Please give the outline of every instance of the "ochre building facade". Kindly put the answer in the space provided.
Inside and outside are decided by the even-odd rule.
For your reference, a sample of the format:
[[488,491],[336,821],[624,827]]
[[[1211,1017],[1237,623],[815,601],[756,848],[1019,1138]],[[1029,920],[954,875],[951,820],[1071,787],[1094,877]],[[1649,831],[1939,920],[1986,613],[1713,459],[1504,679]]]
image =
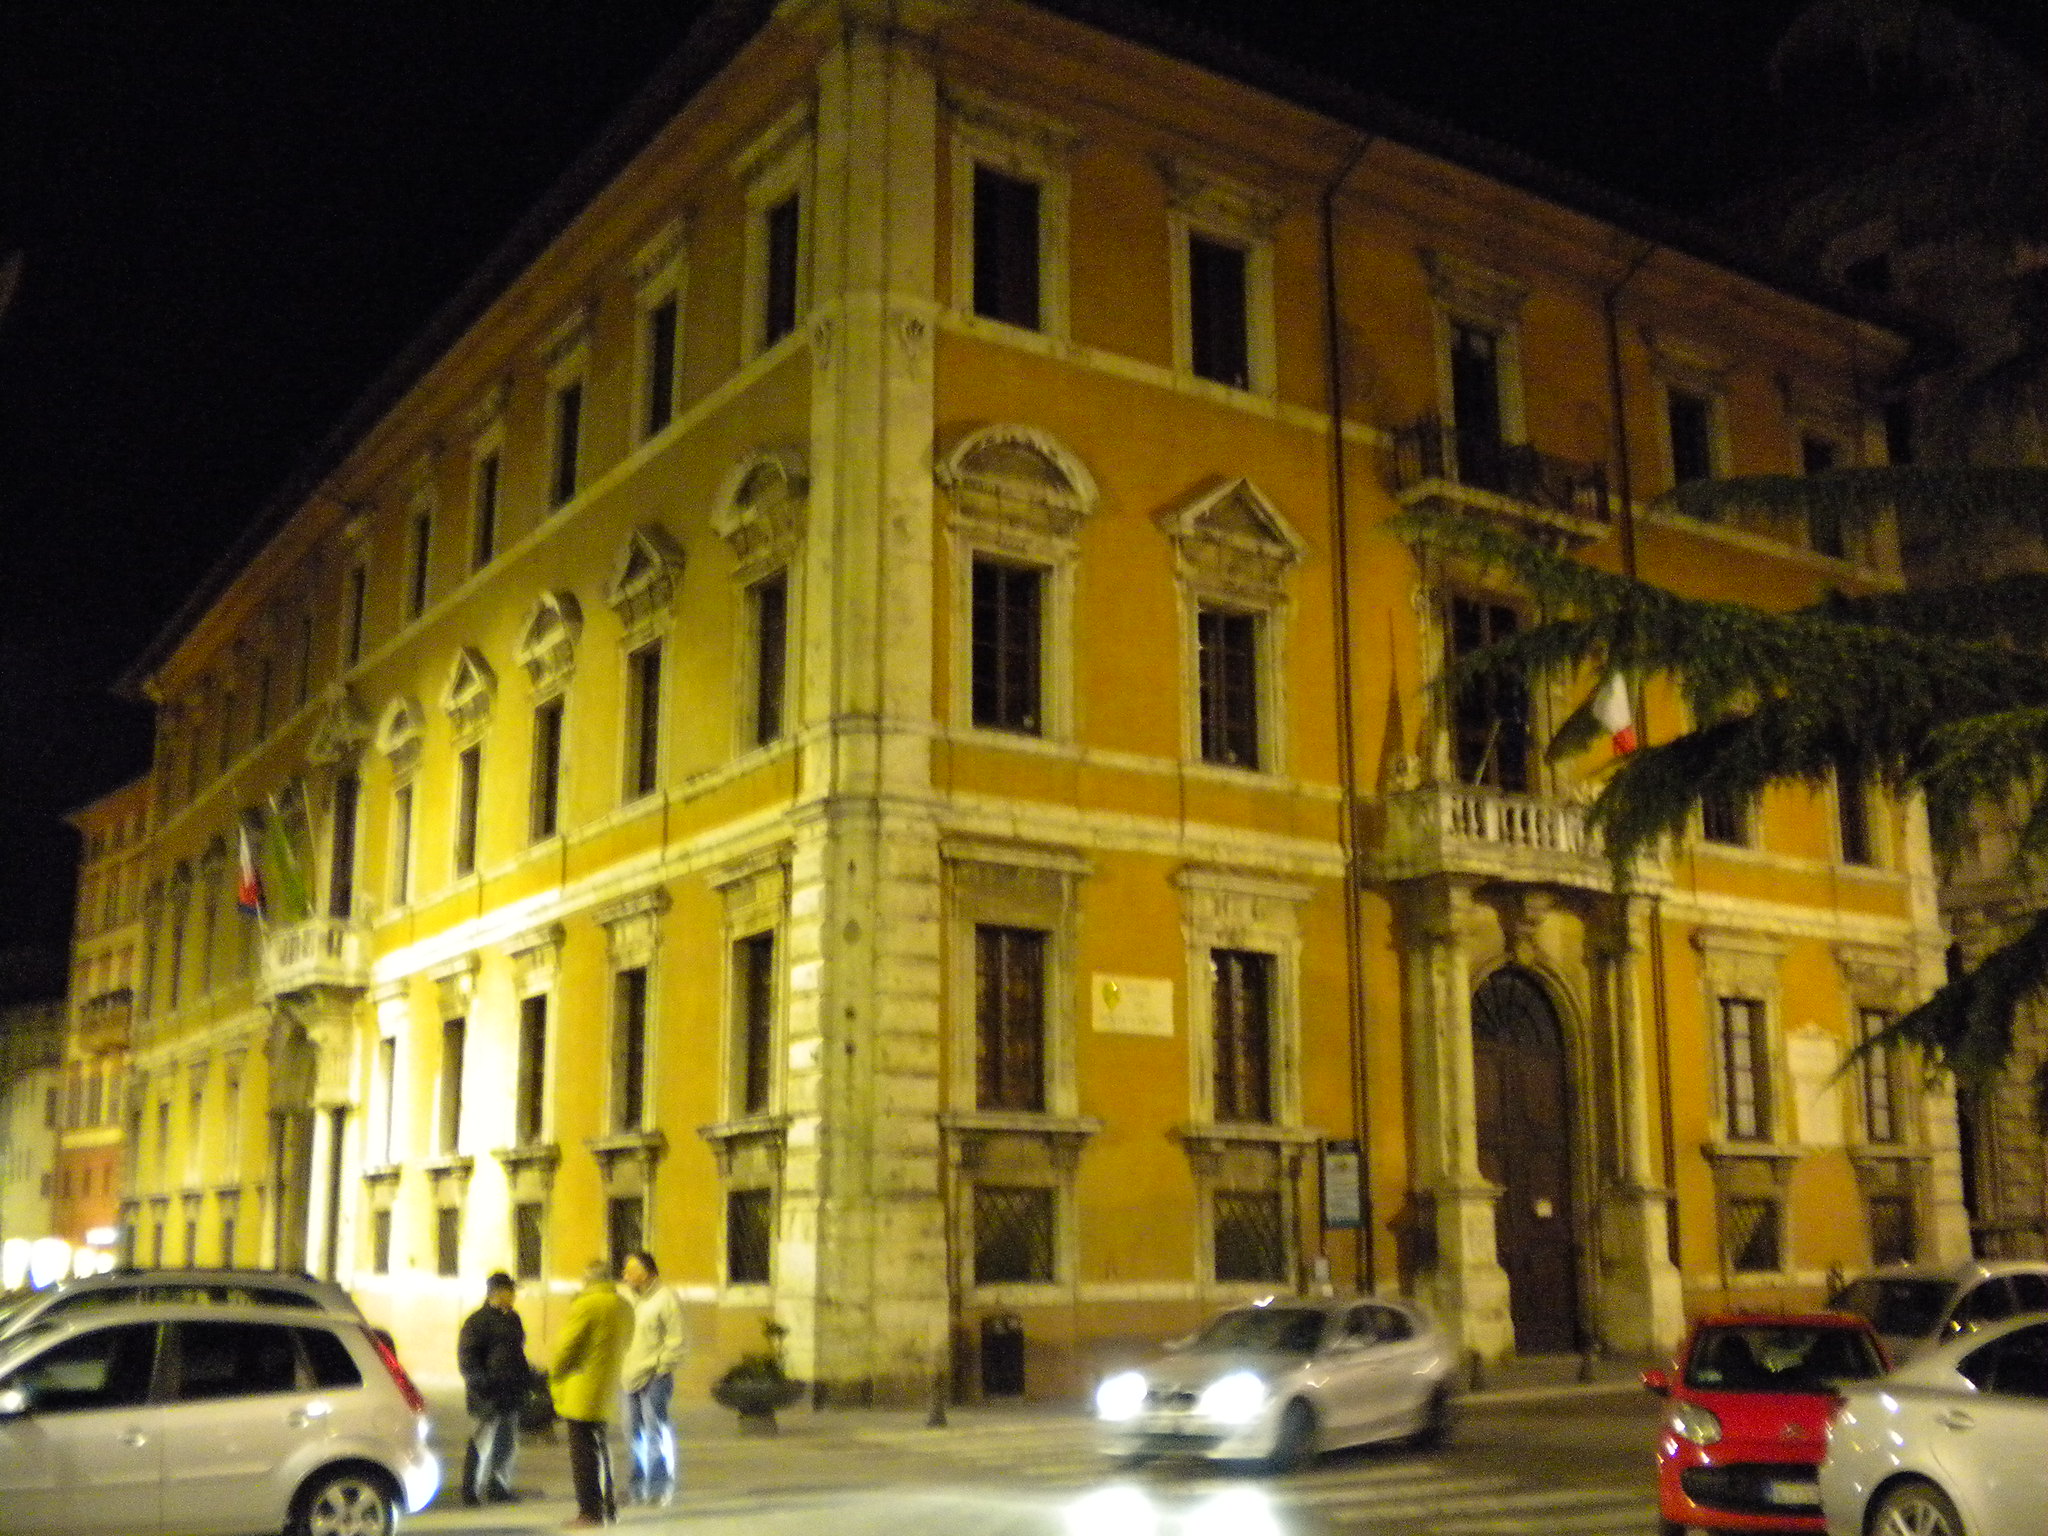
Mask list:
[[[1552,766],[1541,745],[1576,700],[1433,690],[1446,658],[1526,619],[1518,594],[1413,556],[1384,526],[1418,502],[1508,522],[1684,591],[1785,606],[1896,581],[1889,544],[1828,529],[1700,526],[1648,505],[1674,479],[1880,455],[1861,384],[1900,361],[1899,337],[1639,229],[1510,158],[1377,132],[1361,106],[994,0],[955,6],[805,3],[719,14],[621,130],[552,198],[136,669],[161,718],[127,1220],[137,1257],[301,1264],[337,1275],[432,1370],[490,1269],[514,1269],[544,1338],[589,1256],[646,1242],[697,1309],[703,1375],[782,1321],[793,1370],[833,1402],[919,1399],[948,1371],[970,1391],[1073,1392],[1099,1361],[1241,1297],[1323,1284],[1414,1293],[1479,1354],[1667,1344],[1691,1308],[1810,1303],[1829,1274],[1888,1251],[1965,1252],[1950,1100],[1899,1062],[1836,1079],[1847,1043],[1929,990],[1943,954],[1923,833],[1911,808],[1826,784],[1725,808],[1621,893],[1582,822],[1600,755]],[[260,919],[236,909],[243,845],[265,886]],[[1642,728],[1669,735],[1677,713],[1653,696]]]

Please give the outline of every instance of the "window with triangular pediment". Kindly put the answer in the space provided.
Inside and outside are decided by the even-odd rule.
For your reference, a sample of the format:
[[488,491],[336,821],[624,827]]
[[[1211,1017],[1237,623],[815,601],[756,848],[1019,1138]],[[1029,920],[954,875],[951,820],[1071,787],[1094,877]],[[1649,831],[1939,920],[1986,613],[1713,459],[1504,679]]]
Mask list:
[[386,708],[377,732],[376,747],[391,764],[394,774],[401,776],[411,771],[417,764],[423,743],[424,715],[417,701],[409,696],[394,699]]
[[555,689],[565,684],[574,667],[576,645],[582,625],[580,606],[573,594],[562,590],[543,593],[535,602],[514,652],[537,692]]
[[605,597],[626,632],[629,643],[638,643],[659,627],[671,610],[684,565],[683,551],[671,535],[659,524],[648,524],[632,530],[620,550]]
[[474,648],[464,647],[458,655],[442,697],[442,705],[458,738],[472,736],[480,731],[488,718],[495,694],[496,678],[490,666]]

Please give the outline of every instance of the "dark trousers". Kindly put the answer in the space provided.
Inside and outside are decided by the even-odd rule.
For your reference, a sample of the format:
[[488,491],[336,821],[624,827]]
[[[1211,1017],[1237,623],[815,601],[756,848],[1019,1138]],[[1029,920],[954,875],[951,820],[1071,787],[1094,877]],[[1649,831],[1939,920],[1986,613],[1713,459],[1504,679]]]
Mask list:
[[584,1518],[611,1521],[617,1517],[607,1432],[605,1423],[564,1418],[572,1477],[579,1515]]

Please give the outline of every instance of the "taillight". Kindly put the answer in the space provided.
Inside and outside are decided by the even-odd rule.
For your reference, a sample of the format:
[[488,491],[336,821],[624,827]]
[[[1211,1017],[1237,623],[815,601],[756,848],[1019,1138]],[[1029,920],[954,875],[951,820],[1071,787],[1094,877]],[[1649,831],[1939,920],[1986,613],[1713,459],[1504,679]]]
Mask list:
[[380,1359],[408,1407],[415,1413],[424,1413],[428,1410],[426,1402],[400,1363],[392,1346],[379,1330],[365,1328],[365,1332]]

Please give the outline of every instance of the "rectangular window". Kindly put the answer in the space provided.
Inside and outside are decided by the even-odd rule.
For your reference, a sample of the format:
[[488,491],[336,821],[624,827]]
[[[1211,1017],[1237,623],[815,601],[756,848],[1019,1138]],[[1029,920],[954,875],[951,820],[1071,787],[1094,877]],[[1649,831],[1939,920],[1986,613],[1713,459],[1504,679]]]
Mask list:
[[1287,1253],[1281,1196],[1277,1191],[1220,1191],[1215,1193],[1214,1276],[1218,1283],[1283,1281],[1286,1277]]
[[458,1017],[445,1020],[442,1027],[442,1044],[438,1092],[437,1152],[443,1156],[455,1156],[459,1151],[462,1127],[464,1058],[466,1047],[466,1018]]
[[1048,1187],[1024,1186],[975,1185],[973,1201],[974,1241],[974,1280],[977,1285],[1016,1283],[1050,1283],[1056,1278],[1054,1233],[1055,1191]]
[[259,743],[267,737],[269,730],[274,667],[272,659],[267,653],[259,659],[255,701],[254,740]]
[[1737,1273],[1774,1273],[1782,1269],[1782,1208],[1778,1200],[1767,1197],[1730,1198],[1726,1211],[1727,1230],[1725,1234],[1730,1268]]
[[1248,323],[1248,254],[1244,248],[1192,233],[1188,238],[1189,320],[1191,369],[1197,376],[1240,389],[1250,388],[1250,347]]
[[550,508],[559,508],[575,496],[579,483],[581,419],[583,403],[583,382],[579,379],[566,382],[555,391],[553,407],[552,461],[550,471]]
[[538,1280],[542,1276],[544,1257],[545,1206],[537,1201],[521,1201],[513,1206],[513,1226],[514,1276],[523,1281]]
[[188,1267],[196,1266],[198,1255],[198,1221],[188,1218],[184,1223],[183,1240],[184,1264]]
[[534,842],[553,835],[558,831],[562,748],[563,702],[558,696],[535,707],[534,718],[529,813],[529,839]]
[[314,626],[311,616],[302,614],[299,620],[299,629],[294,702],[295,706],[303,706],[310,695],[313,662]]
[[1198,700],[1201,755],[1204,761],[1249,769],[1260,767],[1259,684],[1259,646],[1261,615],[1202,606],[1197,615]]
[[743,1115],[765,1114],[771,1108],[774,1013],[775,934],[764,931],[738,940],[734,947],[734,991],[736,1011],[737,1077],[739,1108]]
[[677,339],[678,303],[672,294],[648,309],[645,315],[644,435],[651,438],[668,425],[674,416],[677,375]]
[[[1517,678],[1491,674],[1466,680],[1458,689],[1452,703],[1453,762],[1460,781],[1513,793],[1526,793],[1530,785],[1529,694]],[[1454,667],[1466,657],[1519,631],[1519,616],[1512,607],[1463,596],[1453,596],[1450,605],[1449,661]]]
[[627,666],[626,723],[624,750],[624,796],[628,801],[653,792],[659,785],[662,669],[662,647],[654,642],[630,653]]
[[1219,1121],[1270,1123],[1273,1118],[1271,1028],[1273,956],[1258,952],[1219,949],[1211,951],[1214,1040],[1214,1118]]
[[436,1209],[435,1224],[436,1272],[443,1277],[459,1274],[461,1217],[460,1206],[443,1206]]
[[750,592],[754,643],[754,745],[765,745],[779,739],[783,732],[786,688],[787,603],[787,576],[782,572],[756,583]]
[[1047,934],[1041,930],[991,925],[976,925],[976,1062],[977,1108],[987,1110],[1042,1111],[1045,1107],[1044,1067]]
[[[1815,552],[1834,558],[1844,558],[1847,552],[1845,527],[1841,507],[1824,503],[1810,506],[1807,513],[1808,544]],[[1835,444],[1827,439],[1807,436],[1801,440],[1803,472],[1809,475],[1826,473],[1836,468],[1837,452]]]
[[528,1146],[540,1143],[544,1137],[544,1117],[548,1038],[548,998],[544,995],[532,995],[521,1000],[514,1112],[514,1132],[517,1145]]
[[1843,863],[1868,866],[1874,862],[1869,809],[1868,786],[1861,772],[1851,766],[1837,769],[1835,783],[1840,855]]
[[793,192],[768,208],[764,214],[764,251],[762,331],[763,347],[769,346],[795,330],[798,304],[801,206],[799,195]]
[[374,1166],[389,1166],[396,1161],[396,1130],[397,1120],[396,1087],[398,1041],[395,1036],[382,1036],[378,1043],[376,1069],[375,1105],[377,1117],[369,1156]]
[[233,692],[224,692],[221,697],[219,707],[217,772],[224,774],[234,761],[235,729],[237,721],[237,698]]
[[1893,1022],[1890,1012],[1878,1009],[1860,1009],[1858,1016],[1858,1043],[1866,1047],[1857,1060],[1866,1140],[1876,1144],[1895,1144],[1903,1140],[1899,1088],[1899,1060],[1891,1045],[1870,1046]]
[[643,966],[619,970],[614,979],[611,1100],[614,1131],[633,1132],[643,1128],[645,1114],[648,978],[647,969]]
[[481,761],[479,745],[472,745],[461,752],[457,760],[457,787],[454,824],[453,861],[457,876],[472,874],[476,864]]
[[1729,792],[1709,788],[1702,793],[1700,805],[1703,838],[1707,841],[1728,846],[1748,846],[1750,835],[1748,808],[1746,802]]
[[973,185],[973,301],[975,314],[1032,330],[1040,328],[1040,190],[1036,183],[976,164]]
[[1765,1007],[1759,999],[1726,997],[1719,1000],[1720,1051],[1723,1081],[1726,1136],[1732,1141],[1765,1141],[1770,1138],[1771,1100],[1769,1085],[1769,1049],[1765,1029]]
[[492,560],[496,552],[499,513],[501,462],[500,453],[494,449],[480,456],[475,464],[472,491],[471,570],[480,570]]
[[352,667],[361,660],[365,633],[367,585],[367,568],[359,564],[350,569],[347,579],[345,629],[345,663]]
[[413,831],[414,785],[408,782],[396,786],[393,792],[391,867],[391,901],[394,906],[405,906],[410,898]]
[[371,1219],[371,1244],[370,1267],[373,1273],[386,1274],[391,1273],[393,1218],[393,1212],[387,1208],[373,1211]]
[[328,915],[338,920],[352,917],[360,782],[354,773],[342,773],[334,782],[331,819]]
[[422,510],[412,516],[406,601],[408,619],[416,619],[424,612],[428,601],[431,565],[432,519],[430,512]]
[[1872,1195],[1867,1203],[1872,1265],[1913,1263],[1917,1257],[1912,1200],[1904,1194]]
[[606,1229],[609,1261],[614,1272],[621,1268],[627,1255],[644,1247],[645,1219],[645,1200],[639,1195],[609,1197],[606,1206]]
[[1450,337],[1450,371],[1452,430],[1458,482],[1480,489],[1505,491],[1509,484],[1500,370],[1501,336],[1490,330],[1469,324],[1453,322]]
[[1681,484],[1713,477],[1715,471],[1713,447],[1712,401],[1706,396],[1676,388],[1667,389],[1667,425],[1674,483]]
[[1041,633],[1044,572],[1038,568],[976,557],[971,575],[971,694],[974,725],[1038,735],[1041,729]]
[[772,1192],[766,1188],[729,1190],[727,1197],[727,1284],[769,1284],[771,1277],[772,1231]]

